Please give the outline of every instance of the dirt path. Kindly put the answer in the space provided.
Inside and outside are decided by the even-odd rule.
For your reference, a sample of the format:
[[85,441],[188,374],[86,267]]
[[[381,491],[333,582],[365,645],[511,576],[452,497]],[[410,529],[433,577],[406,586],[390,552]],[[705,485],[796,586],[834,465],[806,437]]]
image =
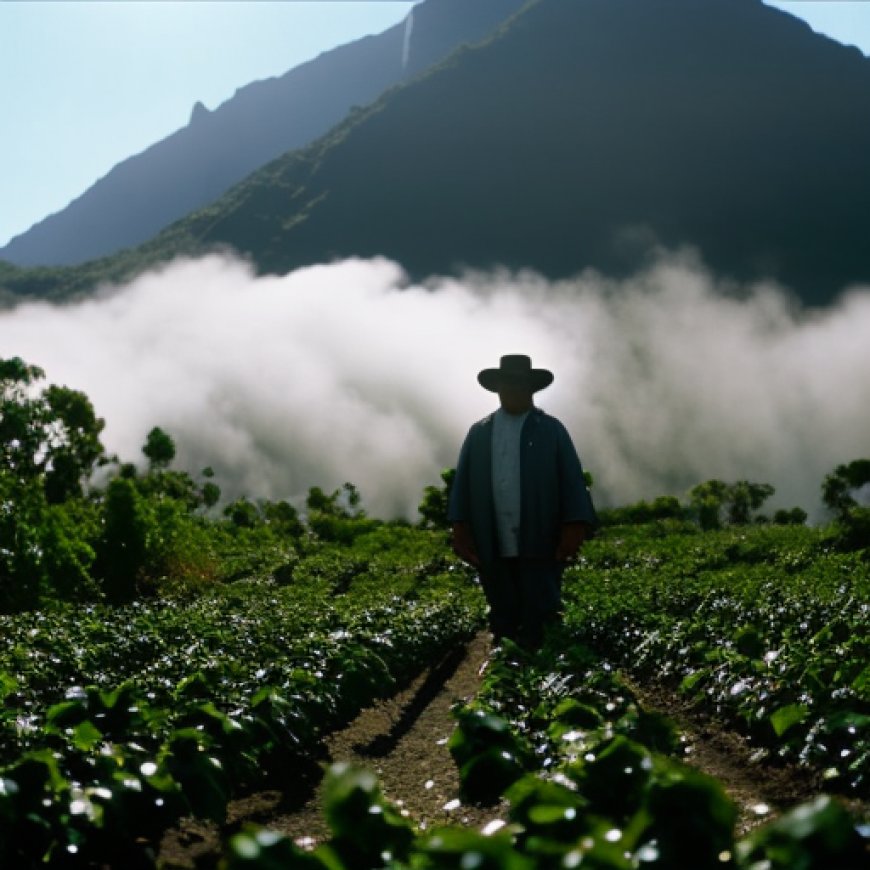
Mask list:
[[[428,667],[412,684],[398,694],[362,712],[351,724],[327,739],[327,763],[343,761],[363,766],[376,772],[386,797],[424,830],[442,823],[461,824],[481,829],[501,816],[504,806],[486,809],[462,805],[458,800],[459,776],[445,743],[455,726],[450,707],[477,694],[482,670],[490,652],[489,634],[482,632],[466,646]],[[686,738],[689,749],[687,762],[720,780],[739,810],[738,836],[797,803],[823,792],[819,779],[803,771],[765,763],[743,738],[693,711],[678,696],[662,687],[631,687],[645,708],[658,711],[672,718]],[[276,791],[260,792],[230,804],[228,830],[253,821],[293,838],[300,846],[311,847],[328,838],[319,785],[313,782],[293,796]],[[215,867],[222,837],[216,827],[190,821],[166,837],[160,854],[166,868]],[[866,805],[852,808],[866,813]]]
[[[387,797],[424,828],[440,823],[460,823],[480,828],[499,816],[499,807],[486,810],[458,804],[458,774],[445,744],[455,724],[450,710],[454,702],[471,698],[476,692],[490,647],[487,633],[481,633],[463,652],[429,669],[401,694],[362,713],[348,728],[334,735],[328,743],[330,759],[354,762],[376,771]],[[687,763],[719,780],[738,808],[738,837],[790,807],[812,798],[825,790],[819,776],[794,767],[770,764],[741,736],[693,710],[677,695],[668,689],[631,686],[646,709],[660,711],[675,721],[687,744]],[[269,825],[304,843],[318,842],[327,835],[318,798],[296,813],[276,816]],[[851,802],[853,810],[866,813],[866,806]]]
[[[344,761],[366,767],[377,774],[385,796],[423,829],[442,822],[482,827],[497,816],[497,810],[463,806],[458,800],[459,776],[446,745],[455,723],[450,710],[454,703],[471,699],[479,689],[481,670],[490,652],[489,633],[481,632],[466,645],[425,669],[408,687],[392,697],[365,710],[345,728],[331,735],[326,742],[326,763]],[[292,796],[276,790],[264,791],[230,802],[227,829],[234,830],[251,821],[292,837],[302,847],[312,847],[330,835],[323,815],[320,784],[302,784]],[[217,866],[223,836],[218,826],[189,819],[165,836],[160,848],[161,867],[177,870]]]
[[[456,702],[469,700],[476,694],[480,681],[480,673],[490,651],[489,634],[481,633],[466,646],[431,666],[405,690],[392,698],[362,712],[347,728],[331,736],[327,743],[330,762],[346,761],[366,767],[376,772],[386,797],[423,829],[442,823],[458,823],[481,827],[497,816],[497,811],[461,805],[458,800],[459,778],[446,744],[455,724],[450,709]],[[326,838],[319,788],[317,794],[307,805],[294,813],[278,815],[270,821],[270,827],[292,837],[300,844],[308,845]]]

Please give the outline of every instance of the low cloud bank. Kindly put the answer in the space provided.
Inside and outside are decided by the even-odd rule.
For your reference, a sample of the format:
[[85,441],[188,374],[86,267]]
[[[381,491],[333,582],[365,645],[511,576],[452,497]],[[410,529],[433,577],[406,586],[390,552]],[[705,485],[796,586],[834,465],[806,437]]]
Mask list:
[[586,467],[594,474],[596,503],[612,506],[664,494],[683,495],[692,484],[714,477],[772,483],[778,491],[771,504],[803,507],[818,516],[820,480],[837,464],[870,454],[870,290],[853,291],[831,310],[809,313],[792,306],[785,294],[770,286],[743,288],[739,300],[692,256],[669,254],[630,279],[616,281],[591,273],[556,284],[531,274],[471,274],[459,280],[434,279],[425,286],[409,285],[400,267],[385,260],[353,260],[298,270],[284,277],[256,277],[245,262],[218,256],[179,261],[73,307],[30,304],[0,314],[0,357],[17,355],[46,369],[47,380],[86,391],[106,423],[104,442],[125,461],[139,461],[146,432],[156,424],[170,432],[179,447],[176,465],[195,472],[211,464],[226,495],[301,500],[312,484],[331,490],[350,480],[360,488],[366,509],[377,516],[415,516],[424,485],[439,482],[439,469],[453,464],[467,426],[496,407],[496,397],[477,386],[476,373],[506,353],[529,353],[535,364],[554,370],[557,379],[536,401],[567,423]]

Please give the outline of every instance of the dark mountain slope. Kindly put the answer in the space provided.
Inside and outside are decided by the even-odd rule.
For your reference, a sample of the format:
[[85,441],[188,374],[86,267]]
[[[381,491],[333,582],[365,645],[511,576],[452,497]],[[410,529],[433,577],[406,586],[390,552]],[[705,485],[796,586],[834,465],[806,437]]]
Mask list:
[[194,216],[174,230],[200,242],[226,242],[251,255],[264,270],[277,271],[338,256],[384,254],[398,259],[417,275],[469,265],[531,266],[552,275],[564,275],[590,265],[614,272],[633,267],[634,239],[651,234],[665,245],[696,244],[715,268],[742,278],[774,276],[797,288],[808,302],[823,302],[850,281],[870,279],[867,203],[870,190],[870,62],[859,53],[817,35],[800,21],[750,0],[540,0],[487,46],[465,51],[427,78],[392,94],[358,122],[343,129],[317,149],[284,158],[252,178],[206,214]]
[[[802,22],[753,0],[537,0],[487,43],[460,51],[427,76],[395,90],[306,150],[285,155],[247,179],[211,206],[178,223],[126,259],[90,266],[86,277],[127,269],[174,254],[228,245],[250,256],[262,271],[281,272],[300,265],[351,255],[386,255],[397,259],[416,277],[471,266],[531,267],[557,277],[592,266],[616,275],[637,267],[651,238],[669,246],[693,243],[716,270],[743,279],[775,277],[794,287],[808,304],[826,304],[848,282],[870,280],[867,203],[870,193],[870,62],[859,53],[815,34]],[[84,272],[58,286],[83,287]],[[6,286],[26,291],[26,282]]]
[[119,164],[60,213],[50,216],[0,249],[0,257],[20,265],[75,264],[141,243],[172,222],[210,202],[258,168],[287,151],[306,145],[342,120],[353,106],[369,104],[388,88],[415,75],[443,59],[461,43],[481,40],[526,0],[428,0],[413,9],[413,24],[407,44],[405,23],[325,53],[279,77],[245,86],[212,113],[197,103],[188,126]]

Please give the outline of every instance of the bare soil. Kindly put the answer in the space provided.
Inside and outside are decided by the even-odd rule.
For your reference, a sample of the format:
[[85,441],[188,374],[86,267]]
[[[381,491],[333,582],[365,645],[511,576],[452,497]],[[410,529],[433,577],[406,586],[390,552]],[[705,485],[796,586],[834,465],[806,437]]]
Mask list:
[[[486,809],[459,803],[459,776],[446,745],[455,723],[450,708],[475,696],[491,649],[489,633],[481,632],[465,647],[426,668],[410,685],[396,695],[363,711],[350,725],[328,737],[324,765],[342,761],[366,767],[377,774],[386,797],[424,830],[445,823],[481,828],[504,816],[504,805]],[[825,791],[818,777],[796,768],[772,764],[737,734],[712,719],[697,713],[675,694],[662,686],[631,686],[645,708],[662,712],[675,721],[686,739],[689,763],[721,781],[739,811],[738,834],[742,834],[786,809]],[[207,868],[216,866],[222,838],[252,821],[293,838],[300,846],[311,848],[329,836],[322,808],[320,778],[316,776],[286,792],[281,790],[261,791],[231,803],[227,825],[222,832],[217,826],[189,820],[164,838],[160,853],[161,866],[168,868]],[[866,816],[868,806],[853,803],[853,809]]]
[[[493,811],[459,803],[459,779],[457,770],[446,745],[455,723],[451,711],[454,704],[471,699],[476,693],[490,648],[489,635],[481,632],[466,646],[426,669],[409,687],[392,698],[364,711],[345,729],[332,735],[327,744],[330,762],[344,761],[369,768],[377,774],[386,798],[423,829],[446,823],[484,825],[498,815]],[[313,799],[296,813],[276,815],[269,827],[293,837],[300,844],[310,845],[327,837],[319,790]]]
[[[460,804],[458,773],[446,745],[455,723],[450,710],[456,703],[469,700],[476,694],[490,650],[490,634],[482,632],[465,645],[426,668],[411,684],[397,694],[361,712],[353,722],[327,739],[324,766],[341,761],[363,766],[376,772],[386,798],[423,829],[447,823],[482,827],[498,816],[498,808],[488,810]],[[189,820],[165,836],[160,849],[160,863],[165,868],[206,868],[216,866],[222,837],[251,821],[292,837],[301,847],[312,847],[326,839],[329,834],[322,809],[321,784],[315,779],[306,784],[294,783],[292,794],[276,790],[258,792],[229,804],[227,829],[220,831],[216,825]]]

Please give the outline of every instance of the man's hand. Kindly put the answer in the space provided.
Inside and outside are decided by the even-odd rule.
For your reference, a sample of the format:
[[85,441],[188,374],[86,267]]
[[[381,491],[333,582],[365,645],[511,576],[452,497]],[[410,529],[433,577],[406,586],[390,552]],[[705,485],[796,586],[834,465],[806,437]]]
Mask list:
[[579,522],[564,523],[561,528],[560,538],[555,555],[556,561],[563,562],[568,561],[575,557],[582,545],[589,535],[590,527],[587,523]]
[[454,551],[459,558],[475,567],[480,567],[480,561],[477,553],[469,523],[454,523],[452,527],[452,546]]

